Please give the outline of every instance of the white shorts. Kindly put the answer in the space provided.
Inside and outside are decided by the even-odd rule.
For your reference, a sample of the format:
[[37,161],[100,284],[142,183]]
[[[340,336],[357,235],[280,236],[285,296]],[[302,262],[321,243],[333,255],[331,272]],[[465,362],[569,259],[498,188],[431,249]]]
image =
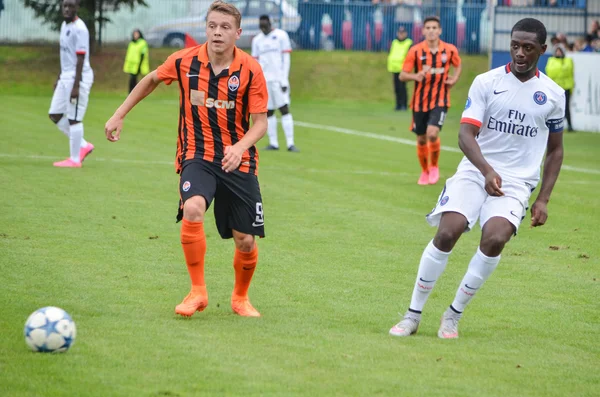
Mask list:
[[528,204],[531,193],[530,189],[526,184],[503,179],[501,190],[506,194],[500,197],[490,196],[485,190],[485,179],[481,173],[469,171],[462,171],[457,173],[447,180],[444,188],[438,199],[436,206],[426,218],[430,226],[438,226],[443,212],[456,212],[465,216],[468,222],[466,231],[472,229],[478,219],[482,228],[491,217],[501,217],[506,219],[515,226],[515,234],[528,209]]
[[276,110],[290,103],[290,97],[289,93],[290,89],[289,86],[285,93],[282,91],[282,87],[279,81],[267,82],[268,96],[268,103],[267,110]]
[[87,109],[90,91],[93,82],[89,81],[81,81],[79,87],[79,95],[77,99],[71,100],[71,91],[74,83],[74,79],[68,79],[60,78],[53,95],[49,111],[49,114],[65,114],[69,120],[82,121]]

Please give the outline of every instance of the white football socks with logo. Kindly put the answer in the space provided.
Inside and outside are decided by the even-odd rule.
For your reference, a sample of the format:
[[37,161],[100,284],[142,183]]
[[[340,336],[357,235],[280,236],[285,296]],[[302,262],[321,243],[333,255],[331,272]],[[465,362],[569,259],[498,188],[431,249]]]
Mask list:
[[469,303],[475,294],[483,285],[496,268],[500,260],[501,256],[493,257],[489,257],[483,254],[479,247],[470,261],[467,272],[460,284],[451,307],[458,312],[463,312],[468,303]]
[[82,141],[84,132],[83,123],[78,123],[70,126],[70,133],[69,137],[70,141],[70,157],[73,162],[80,163],[80,150],[82,146]]
[[269,139],[269,144],[274,147],[278,148],[279,146],[278,142],[277,129],[277,119],[275,115],[273,115],[267,118],[268,124],[268,126],[267,131]]
[[451,252],[444,252],[435,247],[432,239],[429,243],[422,254],[416,281],[412,296],[411,302],[409,307],[412,311],[421,312],[437,280],[443,272],[448,261],[449,256]]
[[289,113],[287,114],[282,116],[281,119],[282,128],[283,128],[286,139],[287,146],[288,148],[294,145],[294,127],[292,115],[293,114]]

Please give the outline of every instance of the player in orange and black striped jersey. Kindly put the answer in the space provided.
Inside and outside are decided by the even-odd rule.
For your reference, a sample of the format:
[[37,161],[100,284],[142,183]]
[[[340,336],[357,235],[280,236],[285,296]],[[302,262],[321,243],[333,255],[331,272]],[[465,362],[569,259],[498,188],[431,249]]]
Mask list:
[[[411,102],[411,107],[413,112],[412,131],[417,134],[417,153],[423,171],[417,183],[421,185],[434,184],[439,180],[439,172],[438,163],[441,143],[438,136],[443,124],[450,105],[450,88],[458,81],[461,71],[461,60],[456,47],[439,39],[442,30],[440,21],[438,17],[429,17],[424,20],[423,33],[426,39],[410,48],[404,63],[403,69],[399,77],[401,81],[415,81],[415,87]],[[449,75],[450,65],[454,68],[453,75]]]
[[248,290],[258,259],[258,251],[254,236],[264,237],[264,220],[261,194],[258,179],[258,153],[255,145],[265,134],[267,127],[267,88],[261,67],[251,56],[236,48],[235,43],[242,33],[240,12],[231,4],[216,1],[210,6],[206,20],[207,42],[203,45],[181,50],[171,55],[161,66],[141,80],[121,106],[106,124],[105,131],[108,140],[113,142],[119,139],[124,117],[140,101],[148,95],[162,82],[169,84],[176,81],[180,94],[176,170],[180,175],[180,204],[178,221],[182,219],[181,242],[192,286],[190,292],[174,310],[178,315],[189,316],[205,309],[208,303],[208,296],[204,278],[204,264],[206,245],[203,221],[206,211],[214,198],[216,227],[223,238],[233,238],[236,246],[234,257],[235,283],[231,301],[232,310],[242,316],[257,317],[261,314],[249,303]]

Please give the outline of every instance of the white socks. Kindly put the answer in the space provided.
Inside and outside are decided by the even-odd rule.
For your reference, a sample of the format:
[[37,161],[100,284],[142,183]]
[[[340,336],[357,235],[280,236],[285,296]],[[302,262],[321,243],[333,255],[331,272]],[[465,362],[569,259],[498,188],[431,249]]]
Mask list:
[[432,239],[423,252],[421,259],[409,309],[414,312],[421,312],[437,280],[443,272],[446,266],[450,252],[444,252],[435,247]]
[[462,280],[451,307],[457,312],[463,312],[465,308],[475,294],[477,290],[481,288],[484,283],[496,268],[502,256],[492,257],[485,256],[478,247],[477,251],[470,261],[467,272]]
[[[286,143],[288,148],[294,145],[294,127],[292,113],[287,114],[282,116],[281,121],[282,126],[286,139]],[[268,122],[268,127],[267,131],[269,139],[269,144],[274,147],[279,147],[278,141],[277,130],[277,119],[275,115],[267,118]]]
[[82,146],[82,143],[84,131],[82,123],[78,123],[70,126],[70,133],[69,137],[70,143],[70,157],[72,161],[79,163],[80,161],[80,150]]
[[68,138],[70,135],[70,126],[69,121],[66,116],[63,116],[56,124],[56,125],[61,132],[63,132]]
[[274,147],[278,148],[279,146],[278,142],[277,129],[277,119],[275,115],[271,116],[267,118],[268,123],[268,127],[267,131],[269,139],[269,144]]
[[286,139],[287,146],[289,149],[289,147],[294,145],[294,127],[292,115],[293,114],[289,113],[281,117],[281,121],[284,132]]
[[[71,127],[69,121],[66,116],[63,116],[56,124],[57,128],[62,132],[69,138],[70,138],[70,131]],[[85,147],[89,144],[88,143],[84,138],[83,140],[83,132],[82,135],[80,145],[81,148]]]

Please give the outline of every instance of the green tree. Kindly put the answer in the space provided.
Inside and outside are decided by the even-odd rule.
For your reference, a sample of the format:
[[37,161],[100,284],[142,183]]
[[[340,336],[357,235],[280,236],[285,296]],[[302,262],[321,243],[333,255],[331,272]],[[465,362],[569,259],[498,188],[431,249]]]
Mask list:
[[[85,22],[90,33],[91,48],[94,49],[97,41],[96,23],[103,23],[110,22],[110,18],[106,17],[105,13],[117,11],[123,7],[128,7],[132,10],[137,6],[148,6],[145,0],[80,0],[80,8],[78,14],[81,19]],[[53,30],[59,30],[63,19],[61,9],[62,0],[21,0],[25,6],[31,8],[34,12],[36,17],[43,19],[42,23],[51,25]]]

